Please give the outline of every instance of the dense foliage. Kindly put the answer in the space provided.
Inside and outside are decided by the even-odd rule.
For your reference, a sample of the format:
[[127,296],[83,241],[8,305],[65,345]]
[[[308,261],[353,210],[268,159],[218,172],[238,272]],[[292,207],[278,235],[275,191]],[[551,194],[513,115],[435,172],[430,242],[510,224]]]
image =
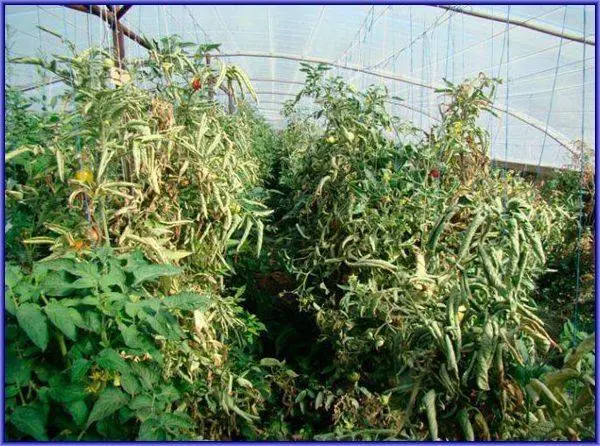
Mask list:
[[[243,97],[256,95],[242,70],[207,57],[218,45],[191,45],[170,36],[154,43],[147,59],[129,61],[118,69],[104,50],[95,48],[56,59],[21,58],[13,62],[35,64],[61,77],[68,86],[61,111],[34,111],[18,91],[7,91],[6,139],[7,261],[5,269],[7,438],[14,439],[60,440],[305,439],[578,439],[594,437],[594,338],[568,322],[559,336],[544,327],[553,293],[572,305],[571,289],[579,265],[589,275],[589,219],[578,221],[582,205],[593,202],[594,189],[578,195],[580,178],[570,172],[540,187],[511,172],[494,169],[489,162],[489,136],[478,123],[480,115],[491,112],[491,98],[498,80],[481,76],[438,91],[443,100],[440,124],[421,134],[386,110],[387,91],[374,85],[362,93],[338,77],[328,77],[327,66],[304,66],[306,86],[284,109],[289,125],[277,134]],[[218,100],[221,89],[228,93],[237,110],[229,114]],[[316,110],[306,115],[296,104],[312,100]],[[555,281],[547,266],[558,269],[565,283]],[[586,299],[589,281],[580,284]]]

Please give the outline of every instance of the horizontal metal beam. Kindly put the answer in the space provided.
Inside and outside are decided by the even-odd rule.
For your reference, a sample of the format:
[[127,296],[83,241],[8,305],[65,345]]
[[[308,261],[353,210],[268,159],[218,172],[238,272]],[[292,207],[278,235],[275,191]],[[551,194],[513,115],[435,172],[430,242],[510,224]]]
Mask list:
[[[429,84],[420,79],[404,75],[400,75],[386,71],[365,69],[361,66],[349,64],[344,64],[320,58],[311,57],[286,54],[259,52],[239,52],[235,53],[218,54],[213,57],[240,57],[271,58],[301,62],[323,64],[346,70],[362,73],[376,77],[400,82],[409,84],[432,90],[445,87],[441,84]],[[558,131],[550,127],[546,127],[545,123],[519,111],[513,110],[501,104],[494,104],[489,107],[496,111],[507,114],[542,132],[544,132],[553,140],[573,154],[578,154],[576,149],[569,138]]]
[[568,40],[585,44],[595,46],[595,39],[567,32],[562,32],[556,29],[543,25],[532,23],[531,21],[518,19],[487,13],[482,11],[470,10],[464,9],[463,7],[444,5],[431,5],[438,8],[476,17],[503,23],[508,23],[508,24],[533,30],[539,32]]

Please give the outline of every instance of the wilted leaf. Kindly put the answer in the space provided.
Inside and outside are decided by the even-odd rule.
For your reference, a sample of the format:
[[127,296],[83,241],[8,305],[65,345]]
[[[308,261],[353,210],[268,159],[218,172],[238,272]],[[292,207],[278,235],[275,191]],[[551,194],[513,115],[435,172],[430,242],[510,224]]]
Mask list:
[[459,411],[458,416],[458,420],[465,436],[466,441],[475,441],[473,428],[469,418],[467,410],[463,408]]
[[435,442],[438,438],[438,428],[436,410],[435,403],[435,399],[436,395],[435,390],[432,389],[425,394],[423,398],[423,402],[425,406],[431,438]]
[[282,363],[278,360],[274,358],[263,358],[259,361],[261,366],[270,367],[278,367],[282,365]]

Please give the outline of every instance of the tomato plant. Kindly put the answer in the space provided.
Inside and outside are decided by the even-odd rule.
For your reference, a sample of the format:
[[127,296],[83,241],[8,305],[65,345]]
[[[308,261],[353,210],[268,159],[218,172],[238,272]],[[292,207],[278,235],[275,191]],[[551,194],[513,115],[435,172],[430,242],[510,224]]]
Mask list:
[[[5,269],[7,437],[19,440],[233,440],[432,440],[580,439],[591,437],[593,340],[579,325],[567,324],[559,337],[565,316],[545,313],[557,292],[572,300],[572,278],[582,259],[591,275],[593,174],[566,172],[539,186],[518,173],[497,169],[490,164],[490,138],[479,119],[492,111],[492,97],[499,80],[481,75],[440,89],[440,122],[424,132],[389,113],[387,89],[375,85],[360,91],[321,65],[301,65],[307,80],[298,95],[284,106],[285,128],[276,132],[250,103],[257,95],[243,70],[212,57],[218,44],[196,45],[171,36],[151,41],[148,57],[129,60],[118,69],[104,48],[72,49],[70,57],[15,59],[51,72],[68,87],[49,107],[36,112],[19,92],[8,89],[6,125],[7,264]],[[594,282],[583,278],[583,304]],[[228,94],[227,112],[218,99],[222,91]],[[581,232],[575,223],[583,206]]]

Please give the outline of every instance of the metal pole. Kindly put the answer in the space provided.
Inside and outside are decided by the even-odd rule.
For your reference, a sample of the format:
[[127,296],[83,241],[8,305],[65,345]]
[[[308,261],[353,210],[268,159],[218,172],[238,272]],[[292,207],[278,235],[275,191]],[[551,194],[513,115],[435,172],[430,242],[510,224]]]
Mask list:
[[546,34],[589,45],[595,46],[595,40],[584,36],[559,31],[549,27],[532,23],[530,21],[515,19],[508,19],[504,16],[495,15],[479,11],[467,10],[457,6],[437,5],[432,5],[434,6],[443,9],[452,11],[463,14],[485,19],[522,27]]
[[229,114],[233,114],[235,110],[234,102],[232,93],[229,90],[228,95],[228,110]]
[[119,31],[119,26],[120,22],[117,14],[116,15],[117,10],[115,5],[110,5],[110,11],[115,17],[114,22],[110,25],[112,29],[113,45],[114,50],[115,54],[115,62],[117,66],[121,69],[123,68],[123,62],[125,57],[125,53],[123,33]]
[[121,6],[121,7],[116,14],[116,18],[119,20],[131,9],[133,5],[129,4],[130,5],[125,5]]

